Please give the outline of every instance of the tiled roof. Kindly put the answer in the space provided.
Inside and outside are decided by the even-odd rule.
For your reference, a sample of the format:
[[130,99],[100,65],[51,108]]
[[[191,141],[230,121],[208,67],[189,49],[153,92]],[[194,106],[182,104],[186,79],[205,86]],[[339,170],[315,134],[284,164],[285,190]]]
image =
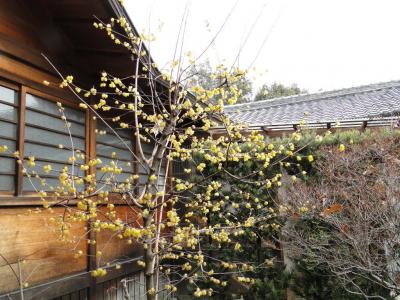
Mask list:
[[387,82],[326,92],[285,97],[242,104],[233,105],[225,107],[225,112],[230,115],[233,120],[240,122],[255,125],[295,124],[304,118],[305,113],[308,113],[307,122],[334,122],[342,120],[363,119],[371,119],[384,116],[387,117],[400,114],[400,81]]

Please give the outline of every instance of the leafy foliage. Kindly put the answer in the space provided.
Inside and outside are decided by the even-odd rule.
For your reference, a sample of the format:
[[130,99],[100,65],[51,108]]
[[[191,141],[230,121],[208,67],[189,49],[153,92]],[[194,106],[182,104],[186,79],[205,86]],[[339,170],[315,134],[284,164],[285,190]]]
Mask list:
[[[210,62],[208,60],[200,64],[191,66],[188,72],[188,85],[191,86],[199,85],[208,90],[212,90],[227,83],[228,74],[232,73],[232,68],[222,65],[215,67],[211,66]],[[249,101],[251,97],[252,91],[252,82],[246,77],[246,73],[244,72],[238,76],[235,85],[229,87],[240,90],[240,94],[236,102],[237,103],[244,103]],[[231,104],[226,102],[225,104]]]
[[288,96],[299,95],[297,94],[307,93],[307,90],[302,89],[297,86],[296,84],[292,84],[291,86],[286,86],[280,83],[275,82],[270,85],[266,84],[263,85],[257,92],[254,98],[254,101],[266,100],[271,99]]

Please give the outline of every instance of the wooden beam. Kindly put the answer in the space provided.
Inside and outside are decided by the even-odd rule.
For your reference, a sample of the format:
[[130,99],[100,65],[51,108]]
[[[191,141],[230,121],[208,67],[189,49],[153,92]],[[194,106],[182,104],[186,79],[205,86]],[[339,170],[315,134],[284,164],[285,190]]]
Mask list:
[[76,52],[79,53],[90,55],[94,55],[111,56],[130,56],[133,55],[128,52],[114,49],[107,49],[87,48],[78,48],[77,47]]
[[[96,18],[92,17],[54,17],[56,18],[52,18],[52,19],[54,23],[63,24],[77,23],[84,24],[92,24],[95,20],[96,22]],[[99,17],[99,19],[104,20],[108,20],[108,18],[104,17]]]
[[42,71],[47,72],[51,74],[55,74],[54,70],[51,67],[44,59],[41,55],[39,51],[31,47],[28,47],[17,42],[4,34],[0,32],[0,53],[11,56],[15,59],[22,61],[26,63],[34,66]]

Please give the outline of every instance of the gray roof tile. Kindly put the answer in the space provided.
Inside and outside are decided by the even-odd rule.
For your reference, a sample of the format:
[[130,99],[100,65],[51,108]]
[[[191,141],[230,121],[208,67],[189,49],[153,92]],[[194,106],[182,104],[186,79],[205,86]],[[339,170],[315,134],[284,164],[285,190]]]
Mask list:
[[306,112],[309,114],[307,118],[308,122],[333,122],[343,120],[376,118],[382,116],[391,116],[400,114],[400,81],[393,81],[389,82],[367,85],[363,86],[312,94],[306,94],[247,103],[228,106],[225,107],[225,112],[230,115],[233,120],[253,125],[295,124],[304,118]]

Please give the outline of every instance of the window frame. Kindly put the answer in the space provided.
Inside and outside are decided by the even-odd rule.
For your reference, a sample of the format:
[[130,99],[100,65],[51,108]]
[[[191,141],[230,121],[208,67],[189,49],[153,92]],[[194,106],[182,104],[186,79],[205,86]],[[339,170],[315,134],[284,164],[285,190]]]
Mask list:
[[[100,122],[104,125],[103,121],[97,119],[94,122],[94,129],[93,133],[94,139],[94,144],[93,149],[94,157],[102,159],[103,158],[111,160],[114,159],[110,156],[103,155],[101,154],[97,155],[97,145],[98,143],[104,146],[111,146],[123,150],[127,149],[122,146],[116,146],[111,143],[100,141],[97,140],[97,136],[96,131],[98,128],[98,122]],[[129,139],[132,149],[137,157],[137,148],[134,129],[130,129],[131,133],[130,134],[130,139]],[[126,204],[125,202],[121,202],[120,196],[110,192],[109,198],[113,203],[122,204]],[[130,167],[132,174],[138,174],[138,163],[133,162]],[[97,168],[95,166],[92,172],[96,177]],[[133,191],[137,195],[139,192],[138,187]],[[130,161],[125,159],[119,159],[120,161],[125,162]],[[132,159],[134,162],[134,158],[132,154]],[[130,173],[124,171],[125,174]],[[107,127],[106,131],[110,130]],[[113,124],[107,123],[111,126]]]
[[[55,145],[48,145],[45,143],[29,140],[31,139],[26,139],[25,133],[26,125],[26,119],[25,115],[27,110],[38,113],[37,109],[33,108],[27,108],[26,103],[26,99],[28,94],[32,95],[41,99],[45,101],[53,102],[55,106],[57,102],[62,103],[63,107],[67,107],[79,111],[84,112],[85,116],[85,120],[83,124],[76,122],[84,127],[84,133],[83,137],[78,137],[84,139],[84,148],[85,154],[89,152],[86,144],[87,136],[86,126],[87,118],[86,116],[88,112],[85,110],[79,107],[79,104],[57,97],[53,96],[31,88],[25,87],[24,100],[24,118],[23,131],[24,131],[21,148],[22,146],[23,150],[20,156],[25,158],[25,143],[52,148]],[[18,188],[20,188],[19,194],[15,196],[28,197],[26,196],[37,197],[38,192],[33,191],[23,191],[24,183],[24,176],[21,169],[21,176],[22,174],[21,182],[19,182]],[[65,134],[56,129],[46,128],[46,130],[52,133],[61,134]],[[47,112],[38,112],[46,116],[52,117],[56,117],[55,115]],[[63,164],[64,162],[54,160],[50,161],[49,159],[49,164],[58,163]],[[46,192],[51,195],[52,194],[51,190]],[[36,126],[28,125],[29,127],[36,128]],[[37,128],[44,130],[45,129],[38,126]]]
[[[17,93],[17,95],[18,99],[17,104],[12,104],[5,101],[1,101],[1,99],[0,98],[0,103],[14,107],[17,111],[17,121],[15,122],[8,122],[6,123],[11,123],[15,125],[16,127],[16,136],[15,140],[4,136],[4,137],[0,135],[1,138],[15,142],[15,146],[16,150],[18,150],[19,140],[19,131],[20,115],[19,117],[20,111],[20,87],[16,84],[14,84],[8,81],[2,80],[2,78],[0,78],[0,86],[13,90]],[[0,191],[0,200],[3,196],[8,197],[15,195],[17,191],[17,183],[18,169],[18,165],[16,161],[15,163],[14,170],[14,174],[9,174],[14,176],[14,189],[9,191]]]
[[[95,117],[95,114],[90,110],[81,108],[76,100],[66,97],[56,96],[47,89],[40,90],[26,85],[25,83],[18,83],[0,76],[0,85],[14,90],[18,93],[17,111],[17,127],[16,150],[20,152],[20,156],[24,158],[25,130],[26,98],[28,93],[35,96],[54,103],[59,102],[63,104],[63,106],[78,110],[85,112],[84,133],[84,142],[86,158],[86,164],[90,158],[96,157],[96,146],[97,142],[96,135],[96,122],[102,122]],[[37,192],[27,191],[23,191],[23,187],[24,175],[22,171],[22,165],[18,164],[16,159],[15,163],[14,186],[14,191],[0,191],[0,207],[17,206],[41,206],[40,197]],[[134,152],[137,156],[137,149],[136,140],[133,130],[130,140]],[[120,196],[111,194],[110,199],[116,204],[125,204],[120,201]],[[133,174],[138,174],[139,170],[138,163],[132,162],[132,170]],[[96,174],[96,167],[91,166],[87,172],[89,174]],[[75,205],[77,201],[70,201],[67,205]],[[137,187],[135,194],[140,191]],[[49,128],[50,133],[54,131]]]
[[[84,141],[85,153],[90,155],[90,140],[91,132],[89,122],[89,111],[82,109],[76,101],[70,100],[56,96],[22,84],[15,83],[4,78],[0,77],[0,85],[12,89],[18,93],[18,104],[13,106],[17,109],[17,114],[18,118],[16,123],[17,129],[16,146],[16,150],[19,151],[21,157],[24,157],[25,131],[26,98],[27,94],[30,94],[55,104],[59,102],[63,104],[63,106],[78,110],[85,113],[84,130]],[[0,191],[0,206],[17,206],[32,205],[37,206],[41,205],[40,200],[37,192],[31,192],[23,191],[23,185],[24,175],[22,171],[22,165],[18,164],[16,160],[15,164],[14,185],[14,191]],[[51,132],[57,132],[49,128],[47,129]],[[49,115],[45,111],[43,115]]]

